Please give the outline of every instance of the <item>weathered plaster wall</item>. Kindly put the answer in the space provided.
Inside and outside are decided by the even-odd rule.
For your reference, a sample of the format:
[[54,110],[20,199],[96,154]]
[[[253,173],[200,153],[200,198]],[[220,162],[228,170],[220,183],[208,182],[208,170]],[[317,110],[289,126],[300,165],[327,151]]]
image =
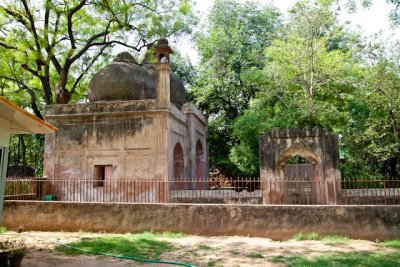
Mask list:
[[68,105],[54,105],[48,107],[46,119],[59,128],[58,133],[46,137],[45,146],[44,175],[50,178],[61,179],[94,179],[94,165],[114,165],[113,178],[145,179],[173,177],[173,151],[176,144],[180,143],[184,152],[184,159],[185,177],[196,177],[196,144],[200,139],[204,152],[204,174],[208,173],[208,152],[206,139],[207,131],[207,123],[204,117],[193,104],[186,104],[181,111],[170,103],[167,108],[158,108],[156,100],[139,100],[135,101],[122,101]]
[[168,118],[168,147],[167,151],[168,155],[168,178],[178,178],[174,176],[174,156],[173,154],[175,146],[179,143],[183,149],[184,163],[184,178],[190,177],[190,164],[188,154],[189,156],[190,149],[188,139],[189,139],[187,129],[187,118],[176,106],[170,105],[170,112]]
[[318,166],[320,170],[316,178],[318,180],[341,181],[338,143],[338,137],[324,129],[315,128],[311,129],[287,129],[283,130],[277,129],[270,133],[266,133],[259,139],[260,155],[260,179],[273,180],[283,179],[283,167],[287,160],[293,156],[298,155],[308,160],[314,165]]
[[374,240],[382,240],[400,238],[400,206],[278,206],[256,205],[241,205],[161,204],[110,204],[88,203],[38,202],[5,201],[3,223],[9,230],[16,230],[21,227],[25,230],[58,231],[101,231],[122,233],[129,232],[136,232],[148,230],[181,232],[200,235],[246,235],[264,237],[280,240],[288,239],[298,232],[317,232],[323,235],[344,235],[354,238]]
[[[312,199],[311,204],[339,204],[340,184],[341,178],[340,169],[338,141],[338,137],[324,129],[315,128],[311,129],[289,129],[281,130],[277,128],[273,132],[264,134],[259,141],[260,173],[260,178],[264,196],[264,204],[293,204],[297,202],[296,198],[299,196]],[[289,184],[279,182],[285,180],[285,166],[290,158],[297,155],[306,159],[310,164],[310,173],[312,173],[312,178],[308,184],[303,184],[308,189],[297,189],[289,188]],[[274,184],[273,181],[278,181],[278,184]]]
[[10,132],[10,128],[11,124],[10,121],[0,118],[0,147],[9,147]]
[[61,105],[51,106],[47,113],[47,119],[59,128],[59,132],[46,138],[44,170],[47,177],[58,179],[94,179],[94,165],[113,165],[113,178],[142,179],[161,178],[166,173],[167,165],[165,154],[167,150],[166,138],[167,118],[162,111],[155,110],[155,101],[148,101],[124,101],[109,103],[95,103],[72,105]]
[[[189,138],[190,156],[189,154],[191,167],[189,175],[193,178],[208,178],[208,168],[209,170],[208,161],[207,132],[207,122],[203,115],[200,112],[195,105],[189,103],[182,106],[182,111],[187,117],[187,129]],[[196,145],[199,140],[201,142],[204,154],[204,177],[197,177],[196,160]]]

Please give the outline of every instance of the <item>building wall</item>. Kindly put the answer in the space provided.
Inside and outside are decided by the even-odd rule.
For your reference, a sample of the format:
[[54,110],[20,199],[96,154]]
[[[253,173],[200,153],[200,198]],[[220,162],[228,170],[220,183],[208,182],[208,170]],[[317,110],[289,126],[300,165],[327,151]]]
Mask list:
[[[189,141],[190,150],[189,154],[191,167],[189,172],[190,177],[195,178],[203,179],[208,177],[208,158],[207,135],[207,121],[197,108],[192,104],[185,104],[182,108],[183,113],[187,116],[187,130],[189,138],[188,143]],[[203,150],[204,155],[203,164],[204,162],[203,169],[204,177],[197,177],[197,161],[196,146],[198,142],[200,142]]]
[[0,147],[9,147],[10,131],[10,122],[0,117]]
[[102,231],[119,233],[149,231],[170,231],[201,235],[236,235],[266,237],[278,240],[290,239],[295,234],[301,232],[305,233],[316,232],[322,235],[343,235],[356,239],[383,240],[399,238],[400,234],[400,206],[299,206],[248,205],[180,204],[132,204],[86,203],[39,202],[6,201],[4,207],[3,224],[7,229],[14,230],[21,228],[25,230],[54,231],[77,231],[81,230],[92,232]]
[[46,117],[48,121],[58,127],[59,131],[55,134],[46,136],[45,147],[44,174],[47,178],[64,179],[95,179],[94,165],[113,165],[113,179],[119,178],[134,179],[165,179],[173,177],[174,146],[178,143],[182,146],[184,157],[184,177],[196,177],[196,144],[199,140],[203,146],[204,156],[204,173],[208,174],[207,135],[206,121],[194,105],[188,104],[182,111],[171,104],[166,108],[158,108],[155,100],[140,100],[136,101],[127,101],[79,104],[73,105],[55,105],[48,108]]
[[94,165],[113,165],[113,178],[142,179],[163,178],[167,170],[167,164],[165,154],[167,149],[166,144],[166,130],[167,126],[166,115],[154,109],[154,101],[126,101],[128,102],[95,103],[76,105],[62,105],[66,107],[53,106],[48,110],[47,119],[59,128],[58,133],[46,137],[44,171],[46,177],[58,179],[91,179],[95,178]]
[[177,108],[173,105],[170,105],[170,112],[168,118],[168,172],[168,177],[173,179],[176,178],[174,172],[174,150],[175,146],[179,143],[183,149],[184,167],[184,179],[190,177],[190,163],[189,152],[190,154],[189,134],[187,130],[187,117]]

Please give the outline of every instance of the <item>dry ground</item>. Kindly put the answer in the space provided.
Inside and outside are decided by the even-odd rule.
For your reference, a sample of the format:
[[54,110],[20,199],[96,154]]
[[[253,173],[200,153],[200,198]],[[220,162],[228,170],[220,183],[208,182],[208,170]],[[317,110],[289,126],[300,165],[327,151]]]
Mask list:
[[[379,247],[375,242],[359,240],[351,240],[347,243],[341,244],[329,244],[323,241],[302,241],[290,240],[281,242],[263,238],[241,237],[237,236],[227,237],[215,237],[188,236],[181,238],[159,238],[170,242],[177,249],[172,252],[165,253],[161,256],[162,260],[183,262],[199,266],[285,266],[280,263],[273,263],[268,260],[276,256],[298,255],[311,257],[331,252],[369,252],[392,253],[397,251],[395,249]],[[99,237],[107,234],[100,234],[79,232],[75,233],[59,232],[26,232],[19,234],[12,232],[8,232],[0,236],[0,240],[11,237],[25,238],[29,251],[22,263],[22,267],[85,266],[90,267],[149,266],[174,266],[163,264],[148,264],[127,260],[114,259],[106,256],[92,256],[88,255],[70,256],[54,250],[55,244],[52,242],[66,243],[77,241],[83,238]]]

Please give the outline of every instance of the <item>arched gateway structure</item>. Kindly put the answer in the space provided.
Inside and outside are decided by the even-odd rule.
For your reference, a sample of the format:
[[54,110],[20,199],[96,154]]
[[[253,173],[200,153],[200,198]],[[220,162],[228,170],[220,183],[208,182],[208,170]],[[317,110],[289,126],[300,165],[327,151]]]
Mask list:
[[339,164],[339,157],[338,140],[337,136],[329,132],[325,129],[314,128],[311,130],[307,128],[305,129],[288,129],[284,130],[276,129],[270,133],[266,133],[259,139],[260,163],[260,176],[263,192],[263,200],[265,204],[337,204],[339,200],[340,186],[341,176]]

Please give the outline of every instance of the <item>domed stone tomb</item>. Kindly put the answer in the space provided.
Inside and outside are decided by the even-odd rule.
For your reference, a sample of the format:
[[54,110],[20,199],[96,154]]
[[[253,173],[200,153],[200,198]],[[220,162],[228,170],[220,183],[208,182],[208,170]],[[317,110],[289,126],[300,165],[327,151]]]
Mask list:
[[[118,55],[113,62],[109,64],[94,75],[89,85],[88,96],[90,102],[125,100],[133,100],[154,99],[156,98],[157,76],[156,64],[149,64],[139,65],[134,58],[134,57],[127,52],[123,52]],[[184,104],[185,98],[185,89],[183,83],[175,73],[170,72],[170,102],[180,107]]]
[[[169,198],[169,190],[186,190],[195,187],[205,189],[209,185],[203,180],[208,174],[207,121],[194,104],[184,103],[185,95],[185,87],[176,74],[172,73],[169,62],[172,51],[169,47],[167,40],[161,40],[155,50],[156,64],[138,64],[132,55],[126,52],[119,54],[116,59],[93,76],[88,89],[89,102],[85,103],[47,106],[46,119],[60,130],[56,134],[46,135],[45,142],[44,176],[50,179],[73,180],[87,180],[89,186],[78,188],[57,188],[57,199],[66,201],[78,194],[85,197],[81,201],[97,201],[98,194],[114,193],[106,198],[112,201],[119,199],[137,199],[143,194],[154,196],[153,202],[166,202]],[[125,180],[136,181],[147,180],[167,182],[144,188],[147,192],[124,188],[119,191],[105,190],[105,184],[115,185]],[[181,183],[184,179],[189,183]]]

